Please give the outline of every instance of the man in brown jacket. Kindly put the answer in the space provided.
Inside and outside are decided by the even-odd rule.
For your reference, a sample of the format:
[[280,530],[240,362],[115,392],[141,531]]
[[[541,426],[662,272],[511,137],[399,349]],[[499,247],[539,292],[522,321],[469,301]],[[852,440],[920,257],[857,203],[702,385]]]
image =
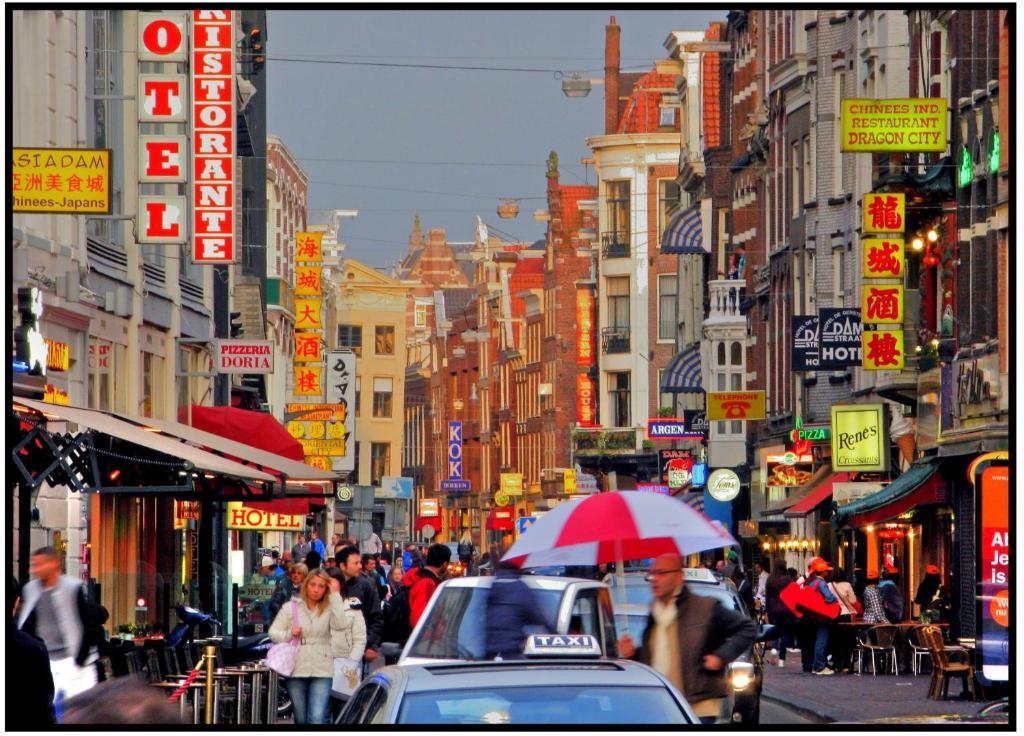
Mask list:
[[655,597],[639,649],[627,634],[618,641],[621,655],[647,664],[667,678],[687,699],[697,716],[705,723],[713,723],[719,714],[728,691],[725,666],[744,652],[757,638],[757,626],[739,613],[725,607],[715,598],[690,593],[685,586],[682,557],[668,554],[656,558],[648,576]]

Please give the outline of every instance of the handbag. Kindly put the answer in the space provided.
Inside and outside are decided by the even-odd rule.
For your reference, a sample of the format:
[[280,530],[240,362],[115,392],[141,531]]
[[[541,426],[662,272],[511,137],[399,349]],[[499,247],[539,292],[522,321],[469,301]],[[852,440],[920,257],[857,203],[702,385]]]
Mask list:
[[[275,671],[283,677],[290,677],[294,671],[299,651],[300,641],[298,637],[294,637],[289,641],[275,644],[268,650],[265,662],[266,666]],[[291,601],[293,612],[293,628],[298,626],[298,605],[296,601]]]
[[838,602],[828,603],[820,592],[814,588],[807,586],[802,586],[799,590],[799,596],[796,602],[798,607],[805,613],[816,619],[828,621],[833,621],[838,618],[841,612],[841,607]]
[[799,609],[798,604],[802,588],[795,582],[790,582],[779,594],[779,599],[794,616],[799,619],[803,617],[803,612]]

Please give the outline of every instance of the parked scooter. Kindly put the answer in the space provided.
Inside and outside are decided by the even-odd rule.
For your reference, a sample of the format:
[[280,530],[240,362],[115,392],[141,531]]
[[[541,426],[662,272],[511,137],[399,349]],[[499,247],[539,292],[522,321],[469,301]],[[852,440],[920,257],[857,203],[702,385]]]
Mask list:
[[[260,633],[237,638],[237,644],[234,638],[220,635],[223,624],[212,615],[181,603],[175,609],[180,622],[171,632],[167,640],[171,647],[178,650],[191,645],[197,641],[219,641],[224,666],[235,666],[248,662],[257,662],[263,660],[272,644],[266,633]],[[283,676],[279,681],[277,713],[279,718],[291,714],[292,706]]]

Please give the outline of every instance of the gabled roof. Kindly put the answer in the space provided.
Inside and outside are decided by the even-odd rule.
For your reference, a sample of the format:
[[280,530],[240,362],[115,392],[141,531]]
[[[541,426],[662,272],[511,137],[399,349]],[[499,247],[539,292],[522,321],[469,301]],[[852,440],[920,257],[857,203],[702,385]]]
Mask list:
[[582,225],[582,215],[577,204],[582,200],[593,199],[597,197],[597,187],[586,185],[560,185],[562,200],[562,213],[563,227],[568,234],[578,231]]
[[[618,134],[657,132],[660,120],[660,104],[664,91],[675,90],[675,75],[658,73],[655,68],[641,77],[634,86],[619,124]],[[677,117],[675,128],[678,130],[679,122]]]
[[445,309],[445,315],[450,319],[455,315],[463,312],[471,302],[476,293],[475,288],[448,288],[442,290],[443,294]]

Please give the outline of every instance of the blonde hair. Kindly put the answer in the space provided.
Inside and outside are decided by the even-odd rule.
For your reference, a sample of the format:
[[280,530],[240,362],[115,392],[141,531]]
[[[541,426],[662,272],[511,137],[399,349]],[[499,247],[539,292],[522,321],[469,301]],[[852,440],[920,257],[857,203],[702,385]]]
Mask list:
[[296,563],[291,566],[288,574],[290,575],[296,572],[300,572],[304,577],[304,578],[308,576],[309,572],[308,567],[303,563]]
[[[329,607],[329,597],[331,593],[330,576],[321,568],[317,568],[310,573],[303,582],[300,595],[306,606],[311,609],[316,608],[318,612],[317,615],[322,615]],[[309,583],[314,579],[318,579],[322,580],[325,586],[326,590],[324,595],[320,602],[314,606],[311,602],[308,593],[308,589]]]

